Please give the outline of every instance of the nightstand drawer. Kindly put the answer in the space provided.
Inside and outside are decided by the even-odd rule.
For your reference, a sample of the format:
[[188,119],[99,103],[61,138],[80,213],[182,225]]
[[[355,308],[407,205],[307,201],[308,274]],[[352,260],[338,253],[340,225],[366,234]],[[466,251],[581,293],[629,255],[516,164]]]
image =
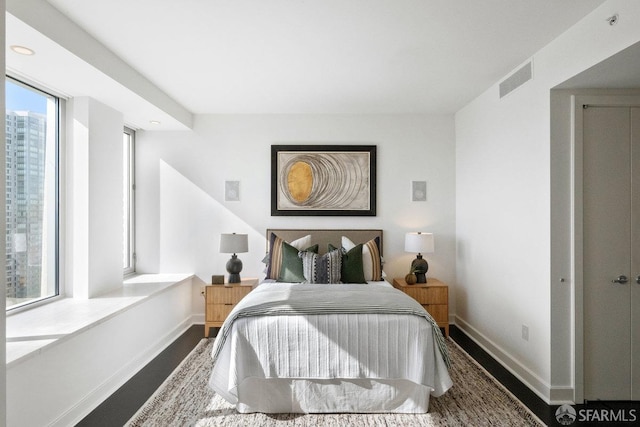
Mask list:
[[414,288],[408,287],[402,289],[402,291],[413,298],[417,301],[422,304],[448,304],[448,287],[432,287],[428,288],[424,287],[416,287]]
[[253,289],[249,286],[239,286],[231,287],[219,286],[211,286],[206,294],[207,298],[206,303],[207,305],[212,304],[218,305],[231,304],[235,304],[241,300],[246,295]]

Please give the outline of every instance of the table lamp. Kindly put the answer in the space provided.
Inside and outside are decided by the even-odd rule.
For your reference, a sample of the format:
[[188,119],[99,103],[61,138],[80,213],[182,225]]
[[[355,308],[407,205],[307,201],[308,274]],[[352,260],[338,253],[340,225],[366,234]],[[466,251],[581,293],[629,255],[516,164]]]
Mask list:
[[434,237],[432,233],[415,232],[406,233],[405,240],[405,251],[408,252],[417,253],[417,257],[412,262],[411,267],[411,271],[416,275],[417,283],[427,283],[426,274],[428,270],[428,262],[422,257],[422,253],[430,253],[434,252]]
[[241,260],[237,258],[237,253],[244,253],[248,252],[248,234],[240,234],[232,233],[230,234],[221,234],[219,249],[221,253],[232,253],[231,259],[226,264],[226,268],[229,274],[229,278],[228,283],[232,284],[241,282],[240,273],[242,270],[243,265]]

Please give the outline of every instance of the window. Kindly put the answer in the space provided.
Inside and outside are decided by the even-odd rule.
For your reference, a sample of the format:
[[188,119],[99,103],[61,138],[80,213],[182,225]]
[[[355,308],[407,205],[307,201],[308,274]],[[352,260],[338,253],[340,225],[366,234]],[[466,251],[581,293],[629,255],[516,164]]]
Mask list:
[[7,167],[5,172],[6,186],[5,198],[6,230],[6,305],[9,310],[58,295],[58,256],[59,250],[58,227],[58,191],[59,101],[56,97],[7,76],[5,84],[6,96],[6,125],[7,129],[5,150]]
[[135,132],[131,129],[125,127],[123,135],[123,192],[124,202],[123,219],[124,231],[123,240],[124,244],[123,259],[124,274],[131,274],[135,272],[135,234],[134,230],[135,218],[134,192],[135,188],[134,177],[134,164]]

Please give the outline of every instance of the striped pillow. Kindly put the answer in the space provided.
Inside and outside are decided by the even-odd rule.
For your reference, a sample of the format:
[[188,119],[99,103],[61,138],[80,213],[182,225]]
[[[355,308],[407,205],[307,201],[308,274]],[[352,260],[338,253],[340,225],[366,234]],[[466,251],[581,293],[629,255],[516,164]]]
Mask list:
[[341,277],[342,254],[339,249],[335,249],[321,256],[315,253],[306,251],[302,251],[297,255],[302,259],[303,267],[303,273],[306,280],[305,283],[318,284],[339,284]]
[[[375,238],[363,243],[363,268],[365,279],[368,281],[382,281],[382,266],[380,252],[379,248],[380,244],[380,237]],[[341,243],[342,247],[348,251],[352,249],[356,246],[349,238],[342,236]]]
[[283,259],[283,245],[289,245],[301,250],[307,249],[311,244],[311,235],[307,235],[288,243],[283,239],[271,232],[269,246],[269,254],[264,260],[267,265],[266,275],[266,279],[279,280]]

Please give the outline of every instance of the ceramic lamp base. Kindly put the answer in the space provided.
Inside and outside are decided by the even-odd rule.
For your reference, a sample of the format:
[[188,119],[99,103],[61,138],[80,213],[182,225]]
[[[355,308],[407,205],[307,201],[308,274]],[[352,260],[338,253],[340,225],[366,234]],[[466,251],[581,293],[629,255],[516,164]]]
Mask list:
[[226,268],[229,275],[228,283],[241,283],[240,273],[242,270],[243,265],[241,260],[237,258],[237,254],[233,254],[230,260],[226,264]]
[[411,271],[413,271],[417,279],[416,283],[427,283],[426,274],[428,270],[428,265],[427,261],[423,258],[421,254],[418,254],[416,259],[414,259],[411,265]]

